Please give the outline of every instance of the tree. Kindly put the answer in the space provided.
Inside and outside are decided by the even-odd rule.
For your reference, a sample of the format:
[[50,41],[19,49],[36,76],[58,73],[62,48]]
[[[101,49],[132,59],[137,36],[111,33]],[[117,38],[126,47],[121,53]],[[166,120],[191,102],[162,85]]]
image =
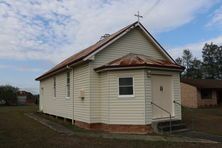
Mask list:
[[221,75],[219,69],[221,69],[221,54],[219,50],[219,48],[216,44],[210,43],[212,44],[208,44],[206,43],[202,51],[203,66],[203,70],[204,78],[209,79],[217,79],[221,78],[220,75]]
[[217,65],[217,79],[222,79],[222,46],[220,46],[219,48],[218,46],[216,57],[215,56],[217,63],[216,61]]
[[202,61],[201,61],[196,58],[195,58],[191,61],[191,65],[190,69],[188,69],[189,72],[188,73],[192,75],[192,79],[202,79],[203,75],[202,74]]
[[17,95],[16,93],[20,90],[16,87],[15,87],[8,85],[3,85],[1,86],[0,87],[0,100],[5,100],[7,105],[16,104],[17,102]]
[[203,78],[206,79],[222,79],[222,46],[219,46],[213,43],[209,44],[206,43],[203,48],[202,51],[202,61],[197,59],[198,58],[193,58],[192,54],[189,49],[185,49],[183,52],[183,53],[182,57],[177,58],[176,61],[179,64],[185,67],[186,68],[184,72],[183,72],[181,76],[186,78],[199,79]]
[[184,48],[182,57],[183,65],[187,68],[185,69],[189,69],[191,66],[191,61],[193,60],[193,56],[190,50],[189,49],[185,49]]
[[178,57],[179,58],[175,59],[176,63],[180,65],[183,65],[183,61],[182,58]]
[[185,49],[183,52],[183,53],[182,57],[177,58],[176,61],[178,64],[184,66],[186,68],[184,72],[183,72],[181,76],[184,78],[201,79],[202,77],[202,62],[196,58],[193,58],[193,56],[190,50],[189,49]]
[[185,67],[185,71],[183,72],[181,76],[185,78],[192,78],[193,74],[192,76],[191,66],[193,65],[191,65],[193,61],[193,56],[190,50],[188,49],[184,49],[183,52],[183,54],[181,58],[180,57],[176,59],[176,62],[180,65],[184,66]]

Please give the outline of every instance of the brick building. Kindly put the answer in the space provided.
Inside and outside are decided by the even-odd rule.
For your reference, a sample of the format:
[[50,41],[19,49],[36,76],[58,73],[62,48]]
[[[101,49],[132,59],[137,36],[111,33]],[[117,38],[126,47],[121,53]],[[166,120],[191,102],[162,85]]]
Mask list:
[[17,94],[17,104],[19,105],[23,105],[34,104],[35,103],[35,99],[33,95],[29,92],[23,91],[18,91]]
[[204,79],[199,80],[185,79],[181,79],[181,99],[182,105],[193,108],[206,107],[215,106],[221,103],[222,97],[222,80],[202,80]]

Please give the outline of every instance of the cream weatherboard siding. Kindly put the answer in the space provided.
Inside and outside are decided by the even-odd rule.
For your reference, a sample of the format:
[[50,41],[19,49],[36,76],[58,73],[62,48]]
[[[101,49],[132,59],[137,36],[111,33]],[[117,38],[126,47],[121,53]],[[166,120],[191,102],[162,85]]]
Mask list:
[[[144,70],[125,70],[121,71],[112,71],[101,73],[99,74],[100,80],[100,101],[101,99],[100,106],[100,114],[99,114],[101,119],[100,121],[101,123],[112,124],[125,124],[144,125],[145,123],[145,107],[144,90],[145,92],[144,85]],[[119,82],[119,77],[133,77],[134,83],[134,93],[135,91],[134,97],[120,97],[118,96],[119,90],[119,86],[118,88]]]
[[[53,86],[53,77],[51,77],[40,82],[40,90],[44,89],[44,93],[40,93],[40,109],[43,108],[43,112],[46,113],[71,119],[73,119],[89,123],[90,121],[90,107],[89,86],[89,68],[88,64],[85,64],[74,68],[70,70],[70,96],[68,99],[66,96],[66,71],[62,73],[55,75],[56,79],[56,97],[54,97]],[[84,91],[85,97],[84,99],[80,99],[80,91]],[[75,98],[73,103],[73,97]]]
[[[173,88],[174,96],[173,100],[177,101],[180,105],[181,103],[181,96],[180,81],[180,74],[178,73],[174,73],[173,76]],[[177,104],[174,104],[175,116],[175,118],[180,119],[182,119],[181,110],[181,106]]]
[[[109,123],[112,124],[123,124],[140,125],[144,125],[145,123],[145,96],[144,79],[143,74],[144,76],[144,70],[125,70],[123,71],[112,71],[108,72],[109,88]],[[118,96],[119,90],[119,77],[133,77],[134,93],[134,97],[120,97]]]
[[[90,86],[90,73],[89,64],[85,64],[81,65],[77,66],[79,67],[74,67],[74,76],[73,80],[74,84],[74,119],[80,121],[88,123],[90,123]],[[83,91],[84,93],[84,98],[83,100],[80,96],[80,91]]]
[[100,93],[103,93],[100,90],[100,85],[103,85],[100,82],[100,76],[94,71],[93,64],[91,61],[89,64],[90,83],[89,85],[90,89],[90,123],[98,123],[102,120],[101,115],[102,114],[101,109],[101,102],[103,98],[100,97]]
[[104,72],[99,75],[100,79],[99,80],[99,87],[100,97],[99,97],[101,101],[100,104],[101,105],[100,108],[101,108],[100,111],[100,122],[103,123],[109,124],[109,97],[110,97],[109,94],[110,90],[109,92],[109,83],[108,72]]
[[90,63],[90,79],[91,85],[90,83],[91,97],[90,95],[91,101],[91,122],[94,123],[100,122],[102,120],[101,117],[100,105],[101,101],[100,93],[98,89],[99,87],[99,83],[100,79],[99,74],[94,71],[94,68],[96,68],[109,62],[126,55],[126,54],[131,53],[141,54],[153,57],[154,58],[161,59],[165,59],[165,58],[161,52],[157,49],[149,39],[145,37],[145,36],[141,31],[140,29],[136,28],[131,31],[126,34],[126,35],[115,42],[100,52],[95,55],[95,60],[91,62]]
[[[51,77],[40,82],[40,86],[41,90],[44,89],[44,93],[40,93],[40,105],[44,106],[43,107],[43,112],[46,113],[50,114],[67,118],[72,119],[73,115],[73,100],[72,95],[68,99],[66,96],[66,72],[65,72],[55,75],[56,79],[56,97],[54,97],[53,82],[53,77]],[[74,94],[73,93],[73,85],[71,80],[70,85],[70,94]],[[71,70],[70,75],[71,78],[73,74]]]
[[151,91],[152,93],[151,82],[151,78],[149,74],[148,76],[147,72],[149,71],[145,70],[144,74],[144,78],[145,94],[145,99],[144,97],[145,101],[145,123],[147,124],[151,124],[152,120],[152,107],[151,103],[152,99],[152,95]]
[[[72,119],[88,123],[124,124],[140,125],[149,124],[152,122],[152,107],[150,103],[152,99],[151,86],[151,80],[148,74],[148,70],[143,69],[139,70],[123,70],[102,72],[98,73],[94,69],[98,67],[130,53],[141,54],[149,56],[158,59],[167,59],[148,38],[143,34],[139,28],[135,28],[118,40],[99,52],[92,58],[90,62],[73,67],[71,72],[70,81],[71,90],[69,99],[66,98],[66,72],[61,73],[56,75],[57,84],[56,91],[56,98],[53,97],[53,77],[48,78],[40,82],[40,108],[45,113]],[[121,98],[118,95],[118,77],[132,76],[134,80],[134,87],[135,97]],[[180,102],[180,81],[179,72],[172,72],[151,70],[151,72],[166,73],[172,75],[172,83],[173,99]],[[174,104],[176,118],[181,118],[181,113],[180,106]],[[84,92],[84,100],[80,96],[80,92]]]
[[166,59],[159,50],[153,44],[141,31],[140,29],[135,28],[124,36],[109,46],[107,48],[96,54],[94,63],[94,67],[98,67],[114,60],[123,56],[124,56],[129,53],[140,54],[146,55],[157,59]]
[[164,71],[152,70],[149,70],[145,71],[145,80],[146,86],[145,84],[146,94],[145,92],[146,100],[146,120],[146,124],[150,124],[152,121],[152,107],[151,103],[152,99],[152,95],[151,80],[152,74],[156,74],[161,76],[162,75],[168,75],[172,76],[172,99],[174,114],[174,118],[179,119],[181,119],[181,107],[177,104],[173,103],[174,100],[178,102],[179,103],[181,103],[180,92],[180,73],[178,72]]

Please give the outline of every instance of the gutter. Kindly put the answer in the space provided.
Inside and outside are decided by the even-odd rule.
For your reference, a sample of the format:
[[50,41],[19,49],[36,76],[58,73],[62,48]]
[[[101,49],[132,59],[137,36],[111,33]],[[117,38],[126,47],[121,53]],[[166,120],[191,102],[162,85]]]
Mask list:
[[86,61],[82,61],[82,60],[78,62],[76,62],[74,63],[69,65],[65,65],[64,67],[57,70],[51,72],[45,75],[39,77],[34,80],[39,81],[45,79],[49,77],[51,77],[51,76],[64,71],[70,68],[71,67],[73,67],[81,64],[85,62]]
[[126,66],[122,67],[124,66],[120,67],[122,66],[110,67],[99,68],[93,69],[97,72],[111,71],[114,70],[122,70],[137,69],[150,69],[159,70],[163,70],[174,71],[183,72],[183,69],[182,68],[170,67],[155,67],[144,65],[140,65],[142,66]]

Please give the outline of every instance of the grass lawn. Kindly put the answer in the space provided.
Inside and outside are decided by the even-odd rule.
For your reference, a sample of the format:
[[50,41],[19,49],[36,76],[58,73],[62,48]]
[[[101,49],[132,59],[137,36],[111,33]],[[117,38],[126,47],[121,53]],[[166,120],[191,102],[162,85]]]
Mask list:
[[208,133],[222,136],[222,106],[217,106],[219,107],[210,108],[196,109],[192,109],[192,111],[191,111],[187,109],[183,109],[183,119],[191,129],[192,125],[191,127],[192,119],[193,117],[193,129],[199,131],[206,132]]
[[[145,141],[133,140],[126,140],[108,139],[96,137],[78,136],[79,135],[70,136],[59,134],[39,123],[31,119],[24,115],[24,113],[29,112],[34,112],[37,108],[33,106],[23,107],[0,107],[0,148],[9,147],[26,148],[33,147],[31,148],[52,147],[56,147],[60,148],[65,147],[114,147],[116,148],[125,147],[129,148],[134,147],[157,147],[155,148],[164,147],[176,148],[179,147],[190,147],[188,148],[197,147],[205,148],[214,147],[221,147],[222,145],[218,144],[208,144],[184,143],[162,142],[154,142],[150,141],[150,142]],[[73,128],[74,131],[80,129]],[[84,131],[79,130],[82,132]]]

